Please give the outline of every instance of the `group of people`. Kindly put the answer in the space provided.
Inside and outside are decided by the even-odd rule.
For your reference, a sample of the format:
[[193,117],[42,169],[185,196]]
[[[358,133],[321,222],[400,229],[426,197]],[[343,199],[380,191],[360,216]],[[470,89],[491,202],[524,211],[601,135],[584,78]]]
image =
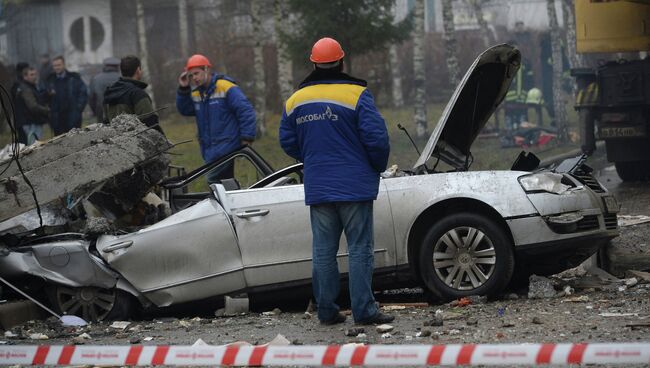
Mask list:
[[16,126],[19,143],[29,145],[43,137],[43,127],[48,124],[55,135],[63,134],[74,128],[80,128],[82,124],[82,114],[88,102],[99,123],[107,123],[116,116],[122,113],[136,114],[146,124],[162,131],[158,124],[158,116],[153,110],[152,102],[145,90],[147,84],[141,81],[142,73],[140,60],[134,56],[127,56],[121,59],[112,57],[104,60],[102,72],[93,77],[88,88],[79,74],[68,70],[63,56],[56,56],[51,61],[47,55],[43,55],[39,70],[27,63],[21,62],[16,65],[17,79],[10,91],[15,108]]
[[64,56],[57,56],[50,61],[48,56],[44,54],[44,60],[38,70],[33,66],[23,62],[18,63],[16,67],[17,79],[11,89],[11,96],[14,102],[17,134],[20,142],[26,144],[31,144],[42,137],[44,125],[49,124],[56,135],[66,132],[73,128],[81,126],[82,113],[88,101],[87,87],[78,73],[67,71]]
[[[341,236],[344,232],[348,243],[349,261],[349,285],[352,313],[355,323],[364,324],[387,323],[394,318],[379,311],[372,290],[374,236],[373,225],[373,201],[377,198],[379,186],[379,174],[386,169],[389,153],[389,140],[385,122],[376,107],[365,81],[344,74],[344,52],[340,44],[332,38],[322,38],[313,45],[310,60],[315,68],[303,81],[296,92],[286,102],[279,129],[280,145],[287,154],[304,164],[304,180],[305,202],[310,208],[313,258],[312,284],[320,322],[325,325],[339,324],[347,320],[336,303],[340,288],[337,255]],[[183,115],[196,117],[201,154],[207,163],[243,146],[252,144],[256,130],[254,109],[232,78],[213,72],[209,59],[202,55],[193,55],[187,62],[185,70],[179,77],[176,104],[178,111]],[[234,176],[231,166],[207,179],[212,182]]]

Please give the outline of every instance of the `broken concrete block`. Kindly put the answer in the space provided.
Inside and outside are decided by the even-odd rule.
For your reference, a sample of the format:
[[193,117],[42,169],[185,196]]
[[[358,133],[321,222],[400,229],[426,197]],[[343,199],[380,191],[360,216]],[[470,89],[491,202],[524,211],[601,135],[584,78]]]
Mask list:
[[[70,209],[96,192],[110,193],[116,203],[124,208],[138,201],[159,181],[165,176],[169,160],[164,152],[173,145],[159,132],[144,125],[133,115],[121,115],[114,119],[110,125],[95,124],[82,129],[75,129],[63,135],[58,136],[40,145],[31,146],[23,150],[19,158],[24,173],[32,185],[40,206],[52,205],[57,207]],[[5,172],[0,175],[0,221],[6,220],[36,208],[32,192],[15,163],[12,163]],[[0,162],[0,167],[10,161]]]
[[551,280],[545,277],[534,275],[529,276],[529,284],[528,299],[537,299],[550,298],[554,297],[556,293]]
[[225,296],[224,301],[225,301],[224,310],[224,316],[233,316],[238,315],[249,312],[249,299],[246,297],[242,297],[234,298],[229,296]]

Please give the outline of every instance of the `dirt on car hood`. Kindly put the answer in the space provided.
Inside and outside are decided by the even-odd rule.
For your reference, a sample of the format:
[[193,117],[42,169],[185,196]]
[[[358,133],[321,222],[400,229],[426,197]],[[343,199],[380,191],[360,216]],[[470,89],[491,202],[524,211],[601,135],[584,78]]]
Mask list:
[[430,157],[435,156],[458,170],[466,170],[471,162],[470,148],[477,136],[506,95],[512,80],[515,76],[520,66],[521,56],[519,50],[512,46],[504,44],[491,47],[478,56],[468,70],[454,92],[430,137],[421,155],[412,169],[417,172],[423,170],[425,164]]

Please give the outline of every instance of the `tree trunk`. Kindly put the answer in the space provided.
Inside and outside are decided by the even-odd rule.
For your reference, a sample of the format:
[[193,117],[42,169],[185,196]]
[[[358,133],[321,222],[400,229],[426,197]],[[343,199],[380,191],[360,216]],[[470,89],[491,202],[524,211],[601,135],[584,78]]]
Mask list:
[[260,135],[266,135],[265,117],[266,103],[266,92],[265,75],[263,53],[263,47],[264,31],[262,25],[261,10],[262,2],[258,1],[251,1],[251,21],[253,26],[254,48],[254,76],[255,102],[257,126]]
[[427,135],[426,102],[426,96],[425,85],[426,77],[425,73],[424,52],[425,27],[424,25],[425,17],[424,6],[425,8],[424,0],[416,0],[414,10],[413,64],[414,72],[415,97],[414,100],[414,119],[416,126],[416,137],[421,138]]
[[[397,46],[396,44],[391,44],[389,48],[389,68],[391,76],[392,84],[392,103],[394,107],[401,107],[404,103],[403,98],[402,83],[398,53]],[[391,10],[394,17],[396,8],[394,3]]]
[[[140,59],[142,67],[142,79],[147,82],[150,82],[150,70],[148,60],[149,59],[147,45],[147,39],[145,23],[144,9],[142,0],[136,0],[136,10],[137,26],[138,40],[140,51]],[[145,88],[152,100],[152,104],[154,108],[156,107],[153,89],[150,84]]]
[[491,33],[488,26],[487,22],[484,18],[482,6],[482,0],[469,0],[471,6],[480,28],[483,43],[486,50],[490,46],[492,42],[491,37]]
[[389,48],[389,57],[390,71],[392,82],[392,103],[394,107],[400,107],[404,105],[402,86],[402,81],[401,77],[397,45],[391,44]]
[[562,143],[568,142],[567,120],[567,116],[565,108],[564,98],[562,92],[562,80],[563,66],[560,31],[556,12],[554,0],[547,0],[547,7],[551,37],[553,72],[553,100],[555,115],[556,125],[558,129],[558,140]]
[[292,60],[289,53],[287,45],[280,33],[287,33],[287,20],[289,16],[287,8],[286,0],[274,0],[274,15],[276,39],[277,51],[278,83],[282,101],[286,101],[290,97],[293,92],[293,74],[292,76],[293,67]]
[[456,43],[452,0],[442,0],[443,14],[442,12],[443,20],[444,36],[447,67],[448,71],[449,81],[453,89],[460,82],[460,75],[457,56],[456,53]]
[[577,68],[582,67],[583,64],[581,55],[577,54],[576,47],[576,36],[574,4],[574,0],[563,0],[563,17],[565,25],[566,33],[566,37],[567,53],[570,64],[570,68]]
[[179,31],[180,44],[181,58],[185,58],[189,57],[189,33],[187,11],[187,0],[178,0]]

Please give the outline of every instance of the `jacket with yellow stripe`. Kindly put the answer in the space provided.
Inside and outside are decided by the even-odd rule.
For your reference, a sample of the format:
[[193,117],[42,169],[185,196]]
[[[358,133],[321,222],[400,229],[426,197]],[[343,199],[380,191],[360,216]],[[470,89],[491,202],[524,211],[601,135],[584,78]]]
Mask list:
[[339,72],[316,69],[287,101],[280,125],[279,135],[281,146],[288,155],[304,163],[304,178],[305,200],[307,205],[334,202],[375,200],[378,194],[379,174],[386,168],[389,152],[389,141],[385,122],[376,107],[372,96],[366,88],[366,82]]
[[213,73],[207,88],[203,85],[193,90],[188,87],[178,87],[176,99],[176,105],[180,114],[187,116],[195,116],[198,128],[198,137],[201,151],[204,161],[210,162],[239,148],[242,140],[254,141],[256,130],[256,118],[254,109],[250,103],[233,80],[225,76]]

